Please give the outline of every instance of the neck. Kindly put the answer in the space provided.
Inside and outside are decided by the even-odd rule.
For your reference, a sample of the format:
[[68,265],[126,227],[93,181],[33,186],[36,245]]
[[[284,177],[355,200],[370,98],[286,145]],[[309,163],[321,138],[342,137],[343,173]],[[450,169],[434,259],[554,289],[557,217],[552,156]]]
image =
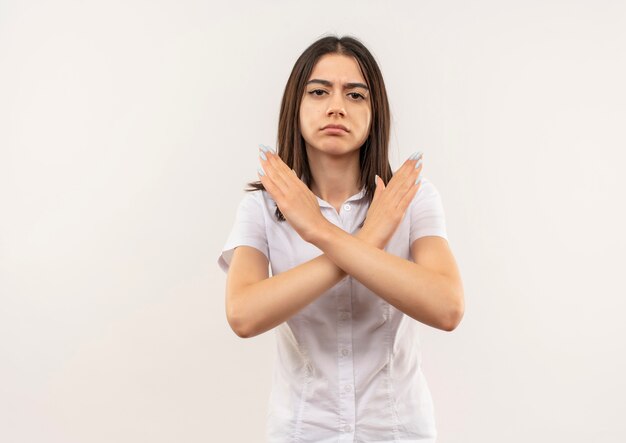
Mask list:
[[350,197],[361,190],[360,179],[359,150],[341,156],[333,155],[317,151],[309,150],[307,154],[312,177],[311,189],[313,193],[323,200],[334,206],[338,206]]

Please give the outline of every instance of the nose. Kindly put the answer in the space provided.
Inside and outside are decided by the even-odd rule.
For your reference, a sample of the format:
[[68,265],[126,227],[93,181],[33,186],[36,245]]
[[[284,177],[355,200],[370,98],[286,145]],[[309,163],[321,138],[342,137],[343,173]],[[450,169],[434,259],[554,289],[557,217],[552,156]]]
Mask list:
[[338,115],[345,116],[345,111],[343,99],[341,94],[333,94],[330,98],[327,113],[329,116],[334,114]]

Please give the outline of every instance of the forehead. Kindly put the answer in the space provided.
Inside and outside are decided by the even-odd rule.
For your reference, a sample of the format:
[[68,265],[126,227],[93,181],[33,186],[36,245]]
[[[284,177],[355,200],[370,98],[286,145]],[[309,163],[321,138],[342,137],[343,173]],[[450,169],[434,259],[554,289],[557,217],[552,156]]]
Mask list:
[[338,54],[326,54],[317,61],[308,79],[316,78],[320,78],[331,81],[348,82],[357,82],[366,83],[355,57]]

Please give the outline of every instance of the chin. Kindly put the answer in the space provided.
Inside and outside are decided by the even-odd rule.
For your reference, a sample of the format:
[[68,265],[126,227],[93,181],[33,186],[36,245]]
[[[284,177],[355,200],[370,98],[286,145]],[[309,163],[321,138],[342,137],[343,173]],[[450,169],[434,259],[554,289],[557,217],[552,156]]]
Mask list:
[[313,143],[309,143],[305,138],[305,144],[309,145],[313,149],[333,155],[344,155],[359,150],[361,145],[355,146],[352,140],[347,140],[339,135],[334,137],[330,136],[331,137],[323,137],[313,140]]
[[337,154],[350,152],[356,148],[352,144],[345,140],[340,140],[326,139],[328,140],[323,140],[316,146],[319,146],[321,150],[337,153]]
[[355,153],[358,155],[359,151],[357,147],[356,149],[345,149],[327,150],[323,150],[329,154],[339,156],[343,156],[350,155]]

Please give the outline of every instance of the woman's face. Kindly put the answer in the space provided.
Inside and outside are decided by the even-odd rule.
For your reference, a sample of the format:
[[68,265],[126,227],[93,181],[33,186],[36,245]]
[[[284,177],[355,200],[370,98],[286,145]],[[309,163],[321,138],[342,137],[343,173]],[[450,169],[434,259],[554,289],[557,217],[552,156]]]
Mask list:
[[[308,152],[312,147],[330,154],[340,155],[359,149],[368,137],[371,123],[371,103],[368,89],[355,58],[334,53],[322,56],[317,62],[305,87],[300,107],[299,120],[302,135],[306,143]],[[324,128],[328,125],[342,125],[346,130]]]

